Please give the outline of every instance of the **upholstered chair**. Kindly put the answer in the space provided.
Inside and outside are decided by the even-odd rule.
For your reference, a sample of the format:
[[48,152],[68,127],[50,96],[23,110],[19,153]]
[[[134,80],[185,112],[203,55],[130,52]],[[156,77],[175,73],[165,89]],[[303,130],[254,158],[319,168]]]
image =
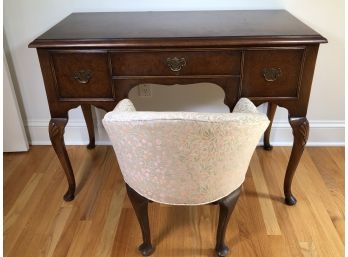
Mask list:
[[148,203],[152,201],[164,204],[175,205],[199,205],[213,203],[219,204],[220,210],[215,249],[218,256],[226,256],[229,250],[224,241],[226,228],[240,192],[240,188],[244,180],[251,157],[262,134],[269,124],[267,116],[259,112],[253,104],[247,98],[241,98],[231,113],[160,112],[137,112],[129,99],[122,100],[113,111],[106,114],[103,120],[103,124],[113,145],[123,177],[126,183],[127,192],[139,222],[144,242],[139,246],[139,250],[143,256],[150,255],[154,250],[151,241],[147,209]]

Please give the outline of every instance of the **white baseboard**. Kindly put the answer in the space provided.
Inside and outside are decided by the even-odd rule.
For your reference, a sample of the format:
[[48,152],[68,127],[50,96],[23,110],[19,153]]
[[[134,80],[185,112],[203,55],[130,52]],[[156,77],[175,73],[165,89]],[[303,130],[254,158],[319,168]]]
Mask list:
[[[310,121],[310,131],[307,146],[344,146],[345,142],[345,125],[344,121]],[[32,120],[27,122],[26,127],[31,145],[49,145],[51,144],[48,133],[48,120]],[[65,130],[65,141],[66,145],[84,145],[88,144],[88,133],[84,121],[69,121]],[[293,142],[293,138],[290,126],[287,121],[274,121],[271,133],[271,144],[275,146],[291,146]],[[110,145],[110,142],[101,124],[100,123],[95,126],[96,144],[101,145]]]

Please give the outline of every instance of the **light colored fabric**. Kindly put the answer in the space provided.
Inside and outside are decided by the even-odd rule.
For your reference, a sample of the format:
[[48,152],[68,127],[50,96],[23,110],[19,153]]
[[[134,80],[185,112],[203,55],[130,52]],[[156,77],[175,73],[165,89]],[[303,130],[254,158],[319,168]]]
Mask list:
[[185,112],[153,112],[147,111],[145,112],[137,111],[135,112],[113,112],[107,113],[104,117],[104,122],[121,122],[144,121],[142,122],[151,121],[172,121],[176,120],[179,121],[206,122],[232,122],[240,124],[244,124],[246,122],[258,124],[262,120],[264,119],[265,115],[259,112],[255,113],[232,113],[234,114],[226,113],[207,113]]
[[241,98],[237,103],[234,108],[233,111],[233,113],[259,113],[256,107],[249,99],[245,98]]
[[[226,113],[158,112],[118,112],[114,111],[106,114],[103,120],[104,125],[113,145],[125,182],[137,192],[147,198],[157,202],[175,205],[196,205],[209,203],[221,199],[239,187],[243,182],[252,155],[261,135],[270,123],[267,117],[256,109],[242,107],[243,113]],[[241,99],[243,106],[254,106],[248,99]]]
[[136,110],[132,102],[128,99],[124,99],[122,100],[117,104],[112,113],[117,112],[135,112]]

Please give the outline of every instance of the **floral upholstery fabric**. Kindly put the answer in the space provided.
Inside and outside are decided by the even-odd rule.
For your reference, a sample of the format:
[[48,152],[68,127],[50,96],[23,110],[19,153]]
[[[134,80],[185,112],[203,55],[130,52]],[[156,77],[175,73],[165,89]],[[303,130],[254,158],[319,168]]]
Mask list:
[[132,102],[128,99],[124,99],[120,101],[117,105],[113,111],[114,112],[131,112],[136,111],[136,110]]
[[256,107],[249,99],[245,98],[241,98],[237,103],[234,108],[233,111],[233,113],[258,113],[258,111]]
[[216,201],[228,195],[242,184],[252,155],[261,135],[267,127],[269,123],[267,116],[257,111],[256,107],[247,99],[242,99],[237,104],[233,113],[204,113],[182,112],[137,112],[133,110],[125,111],[124,104],[129,105],[129,100],[125,99],[116,106],[114,111],[107,113],[102,121],[112,142],[125,182],[137,192],[147,198],[156,202],[174,205],[195,205],[204,204]]

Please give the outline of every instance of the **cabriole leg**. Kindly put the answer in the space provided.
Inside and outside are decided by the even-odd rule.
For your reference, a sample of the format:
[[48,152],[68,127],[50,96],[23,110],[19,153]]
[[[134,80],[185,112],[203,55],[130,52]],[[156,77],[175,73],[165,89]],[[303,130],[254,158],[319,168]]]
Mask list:
[[126,184],[127,193],[137,217],[141,230],[143,239],[143,243],[138,247],[138,249],[143,256],[148,256],[152,254],[154,252],[155,248],[152,246],[151,241],[149,224],[148,213],[148,204],[149,200],[139,194],[134,190]]
[[229,249],[225,244],[224,242],[226,230],[230,217],[233,211],[240,194],[241,189],[239,188],[238,188],[229,195],[218,201],[219,207],[220,207],[219,214],[219,221],[217,230],[216,243],[215,251],[218,256],[223,257],[227,255],[229,251]]
[[68,121],[68,118],[51,118],[49,125],[49,134],[52,145],[59,159],[64,171],[68,181],[68,190],[64,196],[64,201],[70,201],[74,199],[74,195],[76,186],[73,172],[67,151],[66,150],[64,139],[64,135],[65,127]]
[[294,140],[289,162],[287,168],[284,183],[285,204],[289,205],[295,205],[297,201],[293,195],[291,191],[291,186],[294,175],[299,162],[302,155],[308,138],[309,132],[309,125],[308,121],[306,117],[289,117],[289,122],[292,128],[293,132]]
[[87,126],[89,137],[89,143],[87,146],[88,149],[92,149],[95,148],[95,137],[93,121],[91,109],[91,105],[86,104],[82,104],[81,107],[84,117]]
[[269,125],[264,133],[264,144],[263,148],[266,150],[272,150],[273,146],[270,143],[270,135],[271,129],[273,122],[274,116],[276,111],[277,105],[269,101],[267,109],[267,114],[268,118],[270,121]]

